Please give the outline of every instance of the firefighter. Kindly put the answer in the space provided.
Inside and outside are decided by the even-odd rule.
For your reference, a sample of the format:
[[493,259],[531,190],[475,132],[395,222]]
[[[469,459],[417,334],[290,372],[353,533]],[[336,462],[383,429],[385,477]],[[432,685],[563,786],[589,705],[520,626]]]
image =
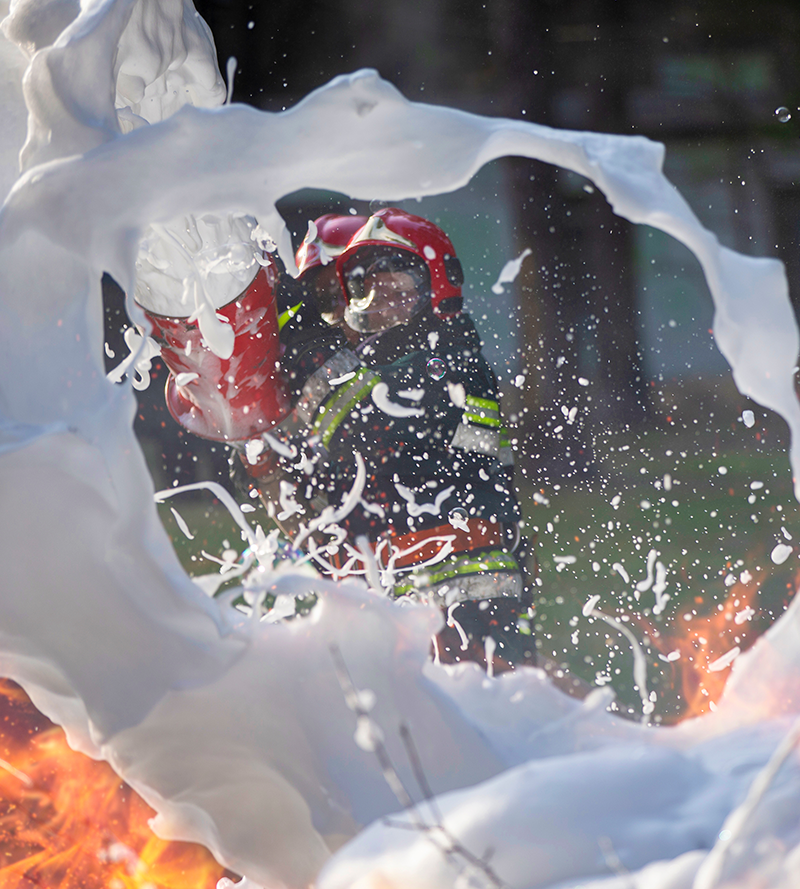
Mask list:
[[[528,610],[519,539],[519,511],[513,488],[511,454],[500,414],[495,376],[482,354],[478,334],[462,307],[462,270],[451,241],[438,225],[391,207],[366,218],[336,259],[336,274],[346,303],[342,315],[355,345],[323,302],[321,315],[308,264],[299,282],[288,277],[275,255],[261,252],[216,300],[202,333],[203,317],[145,304],[171,375],[167,386],[168,406],[179,423],[199,435],[231,444],[287,536],[313,556],[319,567],[333,577],[362,573],[373,588],[400,599],[422,599],[438,604],[448,618],[434,645],[440,661],[493,661],[496,670],[535,660],[531,636],[519,632]],[[329,257],[347,235],[321,220],[307,247],[318,239]],[[224,295],[246,281],[253,280],[228,303]],[[220,339],[215,352],[209,347],[208,335]]]
[[339,326],[309,331],[310,318],[301,312],[286,320],[281,332],[285,350],[281,363],[294,402],[293,429],[280,448],[301,456],[281,459],[283,469],[295,472],[296,490],[308,501],[327,502],[328,508],[319,516],[306,515],[307,530],[330,535],[327,547],[305,538],[321,568],[330,574],[361,573],[390,595],[433,601],[445,611],[448,624],[435,640],[436,656],[447,663],[466,659],[486,663],[488,653],[497,668],[535,661],[531,636],[519,633],[528,605],[519,546],[520,511],[513,490],[511,453],[498,402],[497,380],[483,355],[476,328],[462,308],[462,270],[451,241],[441,229],[429,221],[396,208],[383,209],[366,220],[336,260],[336,270],[345,299],[344,322],[361,337],[352,348]]

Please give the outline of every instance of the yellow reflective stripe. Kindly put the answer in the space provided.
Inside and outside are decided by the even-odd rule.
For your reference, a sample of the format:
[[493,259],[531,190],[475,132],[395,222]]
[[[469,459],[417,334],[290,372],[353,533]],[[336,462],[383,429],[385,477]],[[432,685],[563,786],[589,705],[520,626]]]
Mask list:
[[364,399],[380,381],[380,377],[365,368],[361,368],[355,377],[344,390],[337,392],[334,397],[321,407],[312,425],[315,432],[320,433],[322,444],[327,447],[340,424],[358,402]]
[[294,317],[303,305],[302,301],[294,306],[287,309],[278,316],[278,325],[279,331]]
[[344,402],[350,403],[352,389],[360,387],[365,377],[374,377],[365,367],[361,367],[352,378],[331,392],[326,402],[320,406],[312,423],[312,427],[316,433],[329,423],[338,409],[338,405]]
[[493,412],[499,412],[499,406],[498,402],[490,399],[481,398],[476,396],[466,395],[466,402],[467,406],[475,408],[482,409]]
[[495,551],[484,556],[460,563],[448,569],[429,576],[431,585],[461,575],[477,574],[490,571],[507,570],[519,570],[519,566],[513,556],[499,551]]
[[[423,580],[423,586],[433,586],[460,576],[479,574],[495,571],[520,571],[519,565],[512,555],[500,550],[493,550],[480,556],[476,556],[470,553],[466,554],[457,554],[444,564],[444,568],[434,573],[430,573],[423,569],[418,569],[418,577]],[[394,595],[399,596],[412,592],[419,588],[420,583],[405,581],[394,586]],[[416,573],[412,566],[412,573]]]
[[330,441],[344,418],[351,411],[355,404],[362,400],[380,381],[380,377],[376,376],[366,383],[336,414],[331,420],[329,426],[322,435],[322,442],[325,447],[329,446]]
[[476,425],[481,425],[489,427],[496,428],[501,426],[501,420],[497,417],[491,417],[481,414],[476,414],[466,411],[465,411],[463,416],[467,421]]
[[395,584],[392,589],[392,594],[396,597],[407,595],[410,593],[416,592],[417,588],[413,583],[406,582],[404,583]]
[[489,427],[496,428],[501,426],[501,422],[498,402],[490,399],[482,398],[476,396],[466,395],[466,408],[464,412],[464,418],[466,422]]

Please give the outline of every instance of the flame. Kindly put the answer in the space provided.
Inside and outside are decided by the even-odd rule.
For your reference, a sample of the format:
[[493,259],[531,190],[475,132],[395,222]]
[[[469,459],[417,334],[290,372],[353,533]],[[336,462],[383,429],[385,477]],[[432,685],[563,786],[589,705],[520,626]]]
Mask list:
[[147,823],[156,813],[103,762],[97,762],[69,748],[62,731],[37,712],[19,685],[0,679],[0,885],[5,889],[212,889],[226,873],[206,849],[199,845],[162,841],[153,834]]
[[767,573],[763,570],[754,575],[744,571],[730,586],[725,601],[716,605],[709,614],[697,614],[697,608],[705,602],[704,596],[696,596],[692,607],[682,609],[671,630],[652,631],[651,638],[654,645],[661,653],[661,659],[670,662],[676,674],[675,679],[681,689],[684,705],[681,719],[697,716],[713,710],[723,691],[730,672],[730,666],[736,658],[758,636],[759,626],[753,619],[757,613],[752,604]]

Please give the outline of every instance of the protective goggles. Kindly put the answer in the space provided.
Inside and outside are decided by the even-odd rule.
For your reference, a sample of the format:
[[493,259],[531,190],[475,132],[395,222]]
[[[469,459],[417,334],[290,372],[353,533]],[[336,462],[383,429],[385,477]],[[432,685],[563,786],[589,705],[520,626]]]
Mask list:
[[347,291],[348,301],[362,303],[368,296],[367,285],[372,278],[382,274],[403,273],[409,276],[411,286],[422,298],[430,294],[430,275],[426,264],[421,258],[408,251],[378,246],[362,248],[346,262],[342,271]]

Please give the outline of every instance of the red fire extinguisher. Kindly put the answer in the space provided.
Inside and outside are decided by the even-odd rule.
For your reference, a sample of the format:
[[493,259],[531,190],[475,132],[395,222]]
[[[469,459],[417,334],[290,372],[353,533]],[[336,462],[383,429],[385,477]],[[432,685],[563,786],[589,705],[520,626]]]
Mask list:
[[274,264],[270,262],[261,268],[248,288],[233,301],[216,310],[218,321],[231,325],[235,337],[232,356],[224,360],[211,350],[202,335],[197,321],[179,317],[169,317],[145,311],[153,326],[152,337],[160,344],[162,357],[170,371],[166,386],[167,406],[174,419],[186,429],[203,438],[229,442],[245,441],[271,429],[289,413],[290,404],[279,370],[280,347],[276,300],[278,274]]

